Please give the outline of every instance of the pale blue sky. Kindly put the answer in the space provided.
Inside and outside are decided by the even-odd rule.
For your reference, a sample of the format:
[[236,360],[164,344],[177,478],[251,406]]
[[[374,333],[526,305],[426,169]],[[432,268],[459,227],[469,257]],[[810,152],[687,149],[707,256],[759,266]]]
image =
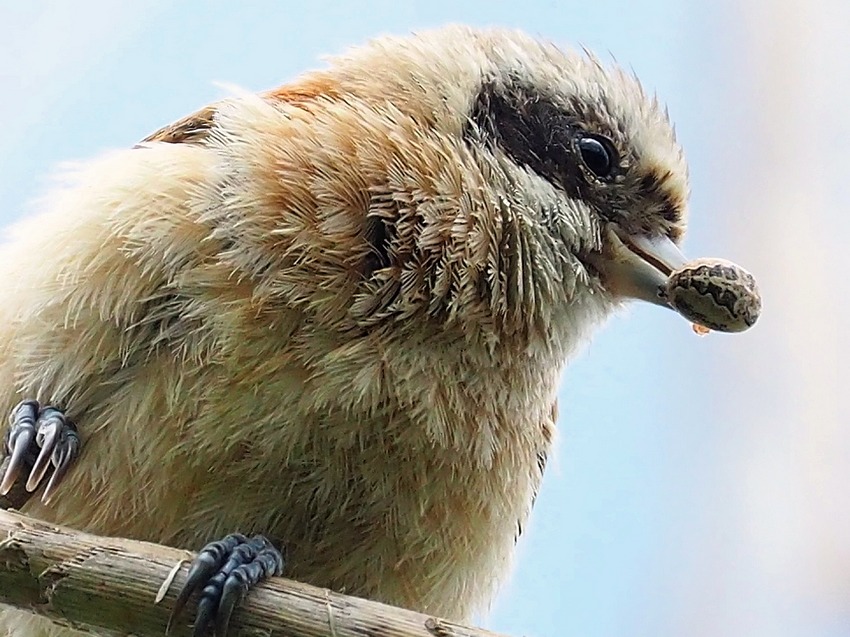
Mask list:
[[[775,362],[756,367],[737,364],[785,347],[767,327],[746,335],[697,338],[683,320],[659,308],[637,306],[612,321],[567,371],[562,383],[558,449],[519,551],[516,569],[484,625],[515,636],[766,635],[777,636],[850,635],[848,604],[814,601],[787,582],[798,572],[782,560],[806,560],[809,528],[788,540],[771,529],[788,527],[797,515],[773,477],[762,487],[742,483],[765,429],[752,426],[753,403],[784,392]],[[401,33],[449,22],[517,27],[566,45],[584,45],[629,67],[668,104],[691,165],[693,197],[688,254],[726,257],[766,271],[772,262],[743,229],[753,227],[733,212],[735,192],[747,187],[747,127],[756,119],[762,94],[748,79],[740,56],[759,43],[747,34],[758,14],[731,0],[696,2],[455,2],[432,0],[425,2],[272,2],[6,2],[0,9],[0,212],[4,221],[22,215],[59,162],[89,157],[108,148],[132,145],[150,132],[223,95],[216,81],[258,90],[277,85],[318,64],[318,58],[384,32]],[[778,521],[764,530],[750,522],[754,505]],[[811,523],[818,528],[830,518],[830,507]],[[777,475],[794,471],[781,456]],[[779,437],[783,423],[771,421]]]

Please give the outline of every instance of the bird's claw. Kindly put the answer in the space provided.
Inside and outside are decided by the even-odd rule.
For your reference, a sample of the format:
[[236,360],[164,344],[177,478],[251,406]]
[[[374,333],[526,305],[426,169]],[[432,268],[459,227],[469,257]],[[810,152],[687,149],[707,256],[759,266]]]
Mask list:
[[166,633],[185,607],[190,596],[197,590],[201,590],[193,632],[195,637],[203,636],[208,626],[212,623],[216,637],[225,637],[233,609],[244,597],[250,588],[262,580],[282,573],[284,566],[284,555],[268,539],[259,535],[249,539],[242,534],[234,533],[204,547],[191,564],[186,582],[180,591],[168,621]]
[[37,401],[27,400],[18,404],[9,415],[10,425],[5,437],[5,450],[7,458],[4,462],[5,470],[0,481],[0,495],[6,495],[20,478],[26,476],[26,491],[32,493],[42,484],[49,470],[53,469],[42,496],[43,503],[49,501],[79,453],[81,442],[75,426],[62,411],[51,406],[41,407]]

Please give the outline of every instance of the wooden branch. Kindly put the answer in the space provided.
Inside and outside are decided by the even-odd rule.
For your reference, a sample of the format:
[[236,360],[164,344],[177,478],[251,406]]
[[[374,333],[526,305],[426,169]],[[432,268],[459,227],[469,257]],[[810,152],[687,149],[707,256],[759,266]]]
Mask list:
[[[0,603],[26,609],[64,625],[108,635],[133,635],[139,637],[163,637],[169,613],[177,591],[185,580],[188,567],[183,563],[162,603],[155,604],[157,593],[177,564],[194,557],[192,553],[154,544],[95,536],[52,525],[9,511],[0,511]],[[261,584],[250,593],[232,616],[228,637],[288,636],[292,637],[500,637],[492,632],[467,627],[426,615],[340,594],[282,578],[276,578]],[[171,629],[172,637],[189,637],[193,612],[187,611],[186,616]]]

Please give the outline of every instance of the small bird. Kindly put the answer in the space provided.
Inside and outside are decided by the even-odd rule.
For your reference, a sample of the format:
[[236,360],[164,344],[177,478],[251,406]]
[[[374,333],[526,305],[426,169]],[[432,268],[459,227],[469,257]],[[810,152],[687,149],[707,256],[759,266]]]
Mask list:
[[[678,248],[685,230],[688,192],[686,164],[665,110],[632,76],[585,53],[570,52],[511,30],[450,26],[402,38],[382,37],[272,91],[230,96],[156,132],[138,144],[83,165],[0,247],[0,408],[10,413],[0,491],[28,515],[96,534],[127,537],[201,551],[176,607],[201,588],[195,631],[225,633],[231,610],[244,593],[231,589],[235,578],[250,585],[278,573],[319,586],[462,621],[487,605],[510,564],[513,549],[535,499],[553,441],[558,381],[567,362],[601,322],[630,298],[666,305],[658,290],[685,260]],[[0,632],[25,637],[46,631],[47,621],[9,609],[0,612]]]

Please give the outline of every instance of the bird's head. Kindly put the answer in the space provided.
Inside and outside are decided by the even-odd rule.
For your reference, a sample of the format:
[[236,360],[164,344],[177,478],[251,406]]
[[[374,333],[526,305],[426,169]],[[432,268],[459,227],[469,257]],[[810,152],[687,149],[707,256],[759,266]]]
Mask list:
[[[677,248],[685,230],[688,190],[686,164],[663,106],[645,93],[635,78],[616,68],[608,68],[591,55],[567,52],[514,31],[449,27],[406,38],[382,38],[331,61],[330,67],[266,95],[285,103],[287,122],[299,121],[299,137],[313,136],[315,143],[298,151],[296,180],[310,163],[316,201],[334,211],[351,210],[351,223],[330,225],[347,234],[329,238],[324,249],[316,248],[312,261],[333,259],[355,228],[360,228],[361,248],[346,251],[346,273],[353,270],[351,304],[334,300],[359,326],[374,327],[391,322],[397,332],[403,322],[463,328],[474,338],[515,343],[565,342],[567,349],[624,300],[632,298],[661,303],[656,293],[670,271],[685,262]],[[347,184],[331,188],[318,183],[328,175]],[[287,180],[286,166],[276,176]]]

